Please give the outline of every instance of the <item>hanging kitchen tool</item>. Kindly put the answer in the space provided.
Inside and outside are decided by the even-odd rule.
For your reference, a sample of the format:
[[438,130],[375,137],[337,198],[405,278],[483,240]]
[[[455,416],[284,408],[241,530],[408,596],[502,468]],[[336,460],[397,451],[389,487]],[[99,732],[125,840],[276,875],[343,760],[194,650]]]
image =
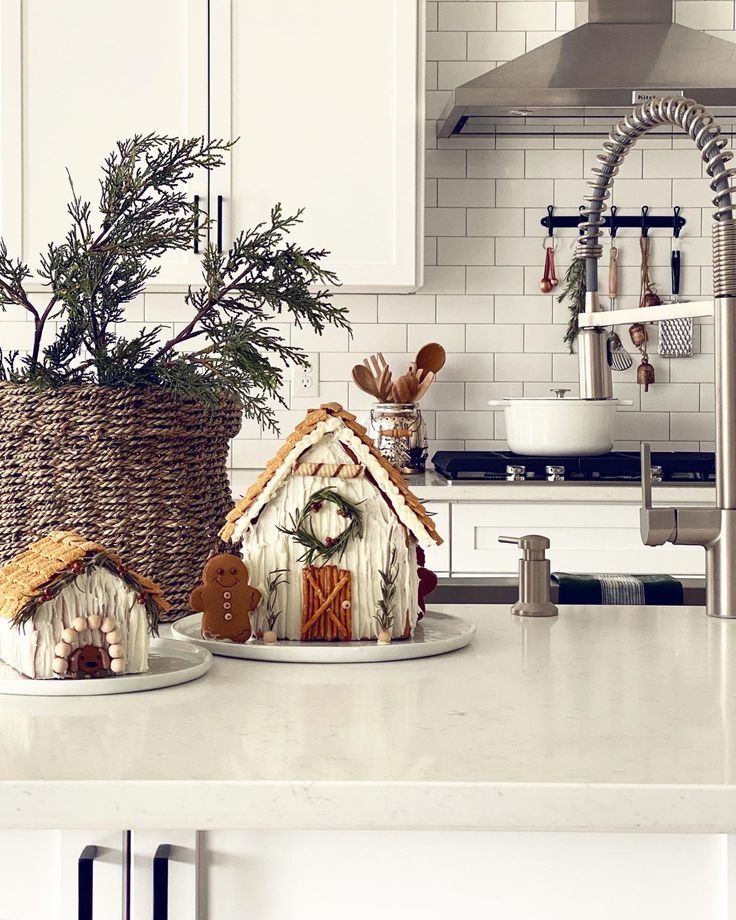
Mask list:
[[[611,244],[609,254],[609,284],[608,288],[611,310],[615,310],[615,302],[618,295],[618,248],[616,244],[617,227],[616,220],[617,206],[611,206],[610,228]],[[625,371],[633,366],[633,360],[624,347],[619,335],[615,330],[615,326],[610,328],[609,343],[610,365],[614,371]]]
[[649,307],[661,304],[661,300],[656,292],[654,285],[649,276],[650,250],[650,239],[648,235],[649,226],[647,222],[648,206],[643,206],[641,210],[641,234],[640,239],[641,261],[641,276],[640,307]]
[[[659,339],[658,352],[660,356],[671,358],[681,358],[693,356],[693,318],[678,318],[661,322],[659,328]],[[674,223],[671,258],[672,292],[672,303],[680,303],[681,263],[681,254],[680,225],[678,221],[680,206],[674,208],[675,219]]]
[[[649,225],[647,219],[649,207],[644,205],[641,210],[641,224],[640,247],[641,257],[640,280],[640,307],[649,307],[658,305],[662,302],[655,291],[649,275],[650,247],[650,240],[648,235]],[[647,392],[650,385],[655,383],[655,369],[649,362],[649,357],[647,349],[648,333],[646,326],[641,323],[634,323],[629,330],[631,341],[638,349],[641,355],[641,361],[637,369],[637,382]]]
[[557,240],[554,235],[553,213],[554,207],[550,204],[547,209],[548,213],[548,236],[543,239],[542,244],[545,251],[545,258],[543,274],[540,284],[540,291],[543,293],[550,293],[559,283],[556,274],[554,254],[557,247]]

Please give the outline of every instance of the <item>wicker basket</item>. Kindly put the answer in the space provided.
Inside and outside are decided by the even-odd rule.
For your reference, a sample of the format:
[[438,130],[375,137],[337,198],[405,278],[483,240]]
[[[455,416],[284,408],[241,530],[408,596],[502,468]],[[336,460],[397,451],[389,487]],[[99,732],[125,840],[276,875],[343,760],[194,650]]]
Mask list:
[[160,389],[138,390],[86,386],[40,391],[25,385],[0,383],[0,563],[5,563],[32,542],[57,529],[71,529],[118,552],[131,567],[159,582],[173,608],[167,620],[188,613],[188,594],[198,582],[205,561],[218,543],[218,532],[232,503],[227,471],[229,443],[241,426],[241,410],[236,402],[225,402],[217,411],[208,411],[197,402],[180,400]]

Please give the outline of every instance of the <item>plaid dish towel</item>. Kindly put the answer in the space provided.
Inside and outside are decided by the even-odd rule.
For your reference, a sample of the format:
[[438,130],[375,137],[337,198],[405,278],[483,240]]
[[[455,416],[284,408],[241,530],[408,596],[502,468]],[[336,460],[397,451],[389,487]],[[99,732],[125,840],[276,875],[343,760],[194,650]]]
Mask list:
[[552,572],[552,578],[559,586],[559,604],[579,605],[583,604],[602,605],[659,605],[682,606],[684,602],[683,584],[670,575],[573,574]]

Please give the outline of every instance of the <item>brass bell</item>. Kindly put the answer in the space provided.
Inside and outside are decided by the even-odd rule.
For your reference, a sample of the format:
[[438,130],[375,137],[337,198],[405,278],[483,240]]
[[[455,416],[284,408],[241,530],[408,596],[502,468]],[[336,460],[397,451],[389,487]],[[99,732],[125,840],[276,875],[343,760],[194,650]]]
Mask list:
[[644,387],[644,391],[648,392],[649,386],[655,383],[655,374],[654,367],[648,363],[648,356],[644,354],[640,364],[637,369],[637,384]]
[[648,339],[647,331],[645,325],[640,323],[634,323],[629,329],[629,335],[634,346],[639,347],[645,344]]
[[641,306],[646,307],[661,305],[662,302],[656,291],[649,287],[648,287],[642,299]]

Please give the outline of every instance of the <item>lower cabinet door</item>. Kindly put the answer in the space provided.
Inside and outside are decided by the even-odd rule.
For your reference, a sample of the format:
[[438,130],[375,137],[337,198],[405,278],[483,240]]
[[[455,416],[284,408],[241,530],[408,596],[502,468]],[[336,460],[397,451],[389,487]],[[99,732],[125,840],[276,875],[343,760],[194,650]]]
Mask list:
[[5,830],[0,832],[0,920],[29,920],[39,918],[58,920],[62,917],[60,892],[61,888],[61,833],[57,831],[41,831]]
[[685,920],[721,920],[728,893],[722,838],[717,835],[493,833],[487,832],[263,832],[217,831],[205,834],[203,857],[206,889],[204,919],[215,920],[373,920],[377,918],[421,918],[425,920],[488,918],[495,920]]
[[[207,915],[201,911],[199,899],[199,836],[196,831],[180,830],[131,831],[130,857],[130,920],[205,920]],[[107,920],[106,915],[100,914],[101,919]]]

